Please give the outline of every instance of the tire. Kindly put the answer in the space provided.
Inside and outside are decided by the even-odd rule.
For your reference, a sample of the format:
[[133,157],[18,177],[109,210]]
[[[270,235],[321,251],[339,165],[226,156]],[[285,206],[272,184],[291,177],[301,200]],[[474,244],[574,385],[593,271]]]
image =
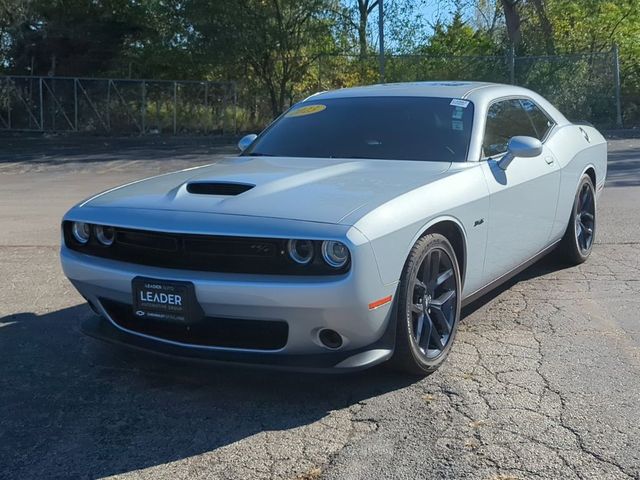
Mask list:
[[460,316],[461,300],[461,286],[459,265],[454,251],[449,241],[441,234],[433,233],[421,237],[413,247],[406,261],[398,289],[396,312],[396,343],[393,361],[396,368],[413,375],[426,376],[437,370],[447,357],[456,334]]
[[590,255],[593,247],[596,231],[596,204],[595,189],[591,178],[585,173],[581,179],[575,196],[569,221],[567,228],[561,242],[559,252],[561,261],[570,265],[577,265],[585,262]]

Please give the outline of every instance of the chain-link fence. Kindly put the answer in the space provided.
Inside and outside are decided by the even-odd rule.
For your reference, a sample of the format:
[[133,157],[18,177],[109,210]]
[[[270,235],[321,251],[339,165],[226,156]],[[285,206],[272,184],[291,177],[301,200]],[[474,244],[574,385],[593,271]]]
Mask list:
[[236,132],[236,85],[232,82],[176,81],[19,76],[0,76],[0,130],[55,132],[78,132],[116,134],[145,134],[152,133],[191,134],[195,133],[224,134]]
[[[222,134],[261,130],[274,117],[272,106],[259,81],[222,82],[13,76],[0,76],[0,130],[13,130],[91,132],[114,134],[143,134],[152,133],[175,134]],[[618,55],[615,47],[611,52],[552,56],[521,57],[511,54],[488,56],[456,56],[388,55],[385,59],[385,82],[396,82],[439,80],[473,80],[515,84],[530,88],[548,98],[570,119],[590,122],[601,128],[617,128],[640,123],[640,100],[621,95]],[[288,99],[288,104],[299,101],[314,92],[381,82],[378,56],[324,55],[311,67],[303,81],[296,83]]]
[[[568,55],[525,57],[514,56],[510,52],[500,56],[446,56],[398,55],[385,57],[385,82],[392,82],[440,80],[464,80],[485,81],[519,85],[536,91],[551,101],[570,119],[588,121],[602,128],[622,127],[622,111],[617,51],[613,48],[611,52]],[[320,57],[316,71],[318,89],[323,90],[380,82],[379,57],[373,56],[364,59],[342,55]]]

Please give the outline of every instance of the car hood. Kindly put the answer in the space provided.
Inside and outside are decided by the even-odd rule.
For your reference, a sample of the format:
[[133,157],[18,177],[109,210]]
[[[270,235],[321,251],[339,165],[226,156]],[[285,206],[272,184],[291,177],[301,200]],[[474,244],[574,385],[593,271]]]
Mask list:
[[[247,157],[227,157],[214,164],[193,168],[149,178],[107,191],[84,202],[81,206],[130,208],[270,217],[329,223],[339,223],[350,213],[360,209],[364,213],[401,194],[423,185],[443,175],[452,164],[445,162],[435,162],[277,157]],[[193,183],[204,184],[205,190],[212,186],[215,194],[191,193]],[[243,192],[227,192],[226,183],[254,186]],[[221,184],[225,194],[217,194]]]

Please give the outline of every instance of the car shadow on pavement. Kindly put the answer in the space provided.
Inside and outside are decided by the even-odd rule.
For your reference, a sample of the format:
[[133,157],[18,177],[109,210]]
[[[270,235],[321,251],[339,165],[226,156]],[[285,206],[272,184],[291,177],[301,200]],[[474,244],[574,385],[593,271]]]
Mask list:
[[102,477],[167,463],[215,450],[264,431],[279,431],[307,425],[326,417],[331,411],[348,407],[368,398],[412,384],[416,379],[399,375],[384,368],[375,368],[361,373],[344,375],[318,375],[208,366],[172,360],[110,346],[86,337],[79,332],[79,322],[93,314],[85,304],[42,315],[22,313],[0,318],[0,406],[0,478]]
[[41,164],[54,165],[79,162],[86,163],[101,163],[115,161],[148,161],[152,162],[178,159],[193,160],[201,160],[212,154],[238,155],[238,150],[235,144],[235,137],[216,137],[202,136],[180,137],[149,136],[143,137],[124,137],[56,136],[49,138],[38,134],[38,136],[24,136],[0,137],[3,147],[0,153],[0,163],[28,162],[33,165]]
[[510,279],[476,300],[462,308],[461,315],[462,320],[493,300],[504,292],[520,282],[532,279],[563,270],[572,267],[563,263],[558,258],[557,252],[553,251],[538,261]]

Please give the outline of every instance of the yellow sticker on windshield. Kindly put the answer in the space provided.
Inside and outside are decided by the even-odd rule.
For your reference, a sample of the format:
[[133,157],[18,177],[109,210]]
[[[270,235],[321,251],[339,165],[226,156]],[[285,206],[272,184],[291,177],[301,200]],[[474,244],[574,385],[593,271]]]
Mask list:
[[288,117],[297,117],[309,115],[317,113],[322,111],[326,109],[326,105],[320,104],[316,104],[310,105],[300,107],[293,110],[289,112],[284,116]]

